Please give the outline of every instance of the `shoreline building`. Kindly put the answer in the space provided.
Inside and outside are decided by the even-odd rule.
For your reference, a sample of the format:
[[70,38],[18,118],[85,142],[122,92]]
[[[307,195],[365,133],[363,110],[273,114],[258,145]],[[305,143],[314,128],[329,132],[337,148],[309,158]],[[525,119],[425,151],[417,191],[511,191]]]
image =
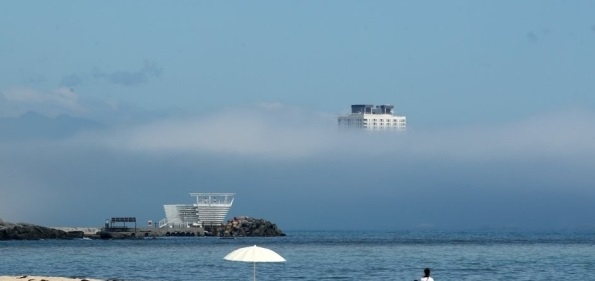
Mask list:
[[164,209],[166,217],[159,222],[159,227],[187,227],[196,226],[219,225],[223,224],[228,212],[232,205],[235,198],[235,193],[190,193],[191,196],[196,197],[196,204],[174,204],[164,205]]
[[351,114],[338,117],[338,126],[341,128],[358,128],[370,130],[397,130],[401,131],[406,129],[406,116],[395,115],[393,105],[377,105],[377,106],[365,104],[357,104],[355,105],[351,105]]

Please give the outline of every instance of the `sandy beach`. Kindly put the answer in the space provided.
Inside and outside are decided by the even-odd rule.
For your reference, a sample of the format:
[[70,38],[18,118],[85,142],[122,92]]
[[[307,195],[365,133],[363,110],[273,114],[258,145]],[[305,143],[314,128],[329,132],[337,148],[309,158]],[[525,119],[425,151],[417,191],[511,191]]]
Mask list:
[[32,276],[20,275],[18,276],[0,276],[0,281],[24,281],[22,280],[29,281],[86,281],[103,281],[99,279],[81,278],[71,278],[61,277],[39,276]]

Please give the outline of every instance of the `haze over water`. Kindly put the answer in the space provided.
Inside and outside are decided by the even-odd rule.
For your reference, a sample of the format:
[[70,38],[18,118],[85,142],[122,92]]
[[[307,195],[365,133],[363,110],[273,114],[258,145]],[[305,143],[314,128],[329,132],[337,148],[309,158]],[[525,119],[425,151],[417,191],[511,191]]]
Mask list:
[[[49,226],[99,226],[109,217],[135,216],[139,222],[164,218],[162,204],[193,203],[190,192],[234,192],[238,194],[229,216],[246,215],[271,220],[285,230],[417,230],[450,231],[486,229],[495,230],[594,231],[595,107],[595,26],[593,2],[518,1],[396,2],[392,1],[210,2],[165,3],[140,1],[97,3],[58,1],[43,3],[21,1],[0,3],[0,218],[13,222],[29,222]],[[338,131],[336,116],[348,112],[350,104],[395,104],[397,114],[407,115],[407,131],[401,135]]]

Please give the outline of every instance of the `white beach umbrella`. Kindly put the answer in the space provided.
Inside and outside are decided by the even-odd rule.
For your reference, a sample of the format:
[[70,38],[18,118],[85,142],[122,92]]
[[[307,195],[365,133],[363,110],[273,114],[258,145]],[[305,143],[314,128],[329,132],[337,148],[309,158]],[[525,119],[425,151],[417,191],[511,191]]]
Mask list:
[[250,262],[254,263],[254,270],[253,268],[254,276],[254,280],[256,280],[256,262],[285,262],[286,260],[281,256],[272,250],[254,245],[254,246],[245,247],[237,249],[233,251],[224,257],[225,260],[233,261]]

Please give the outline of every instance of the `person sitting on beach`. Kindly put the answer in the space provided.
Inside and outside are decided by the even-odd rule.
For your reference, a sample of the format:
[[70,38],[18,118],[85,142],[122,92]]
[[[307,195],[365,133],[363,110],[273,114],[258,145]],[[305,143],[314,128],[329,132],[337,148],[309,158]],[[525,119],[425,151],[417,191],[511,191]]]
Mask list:
[[430,270],[429,268],[425,268],[424,271],[424,277],[421,278],[420,281],[433,281],[435,280],[431,277],[430,276]]

